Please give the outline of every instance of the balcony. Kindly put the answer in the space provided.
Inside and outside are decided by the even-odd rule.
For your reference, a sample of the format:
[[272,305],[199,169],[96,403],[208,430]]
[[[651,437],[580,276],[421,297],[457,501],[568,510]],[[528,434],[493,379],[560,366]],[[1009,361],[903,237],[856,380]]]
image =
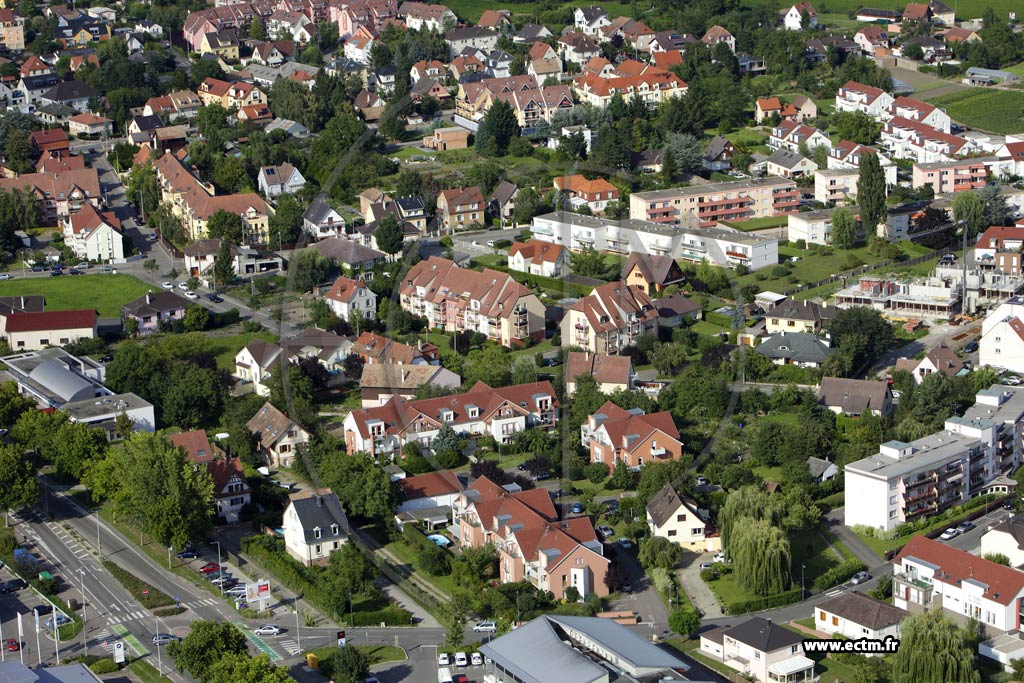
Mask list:
[[650,453],[651,457],[662,457],[666,455],[667,451],[664,447],[658,447],[656,448],[652,446]]
[[933,586],[931,582],[903,572],[897,572],[892,576],[895,582],[914,587],[924,591],[928,591],[929,593],[933,590]]

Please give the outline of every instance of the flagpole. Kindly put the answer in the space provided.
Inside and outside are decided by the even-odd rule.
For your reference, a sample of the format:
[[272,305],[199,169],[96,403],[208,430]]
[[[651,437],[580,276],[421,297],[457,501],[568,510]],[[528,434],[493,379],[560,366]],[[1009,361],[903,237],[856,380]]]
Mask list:
[[21,663],[24,664],[24,649],[23,645],[24,641],[23,620],[21,612],[18,612],[17,617],[18,626],[19,644],[19,655]]
[[40,631],[39,626],[39,613],[34,611],[35,619],[35,631],[36,635],[37,645],[38,667],[42,667],[40,638],[39,635]]

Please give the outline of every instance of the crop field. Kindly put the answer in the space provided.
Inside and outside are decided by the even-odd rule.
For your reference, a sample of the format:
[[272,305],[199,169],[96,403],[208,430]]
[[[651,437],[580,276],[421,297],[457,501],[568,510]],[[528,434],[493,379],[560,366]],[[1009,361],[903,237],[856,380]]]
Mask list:
[[1024,92],[978,88],[973,88],[960,92],[941,96],[931,100],[930,103],[943,108],[954,120],[974,128],[998,134],[1007,134],[1024,132]]

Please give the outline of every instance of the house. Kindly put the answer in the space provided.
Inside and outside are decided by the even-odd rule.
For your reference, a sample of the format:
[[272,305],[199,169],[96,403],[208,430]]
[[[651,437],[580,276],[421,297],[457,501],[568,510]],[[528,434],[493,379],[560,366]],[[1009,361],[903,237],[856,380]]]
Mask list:
[[667,287],[684,281],[684,274],[676,261],[668,256],[631,252],[620,273],[620,278],[627,286],[637,286],[652,296],[662,291]]
[[125,258],[124,239],[120,222],[112,212],[99,212],[91,203],[85,203],[78,212],[67,217],[63,224],[64,243],[79,258],[93,263],[120,262]]
[[122,318],[126,324],[129,319],[134,320],[137,328],[137,334],[143,335],[163,330],[173,323],[184,318],[186,308],[190,305],[189,301],[172,291],[164,291],[154,293],[150,291],[145,295],[122,306]]
[[454,513],[461,495],[465,489],[465,485],[457,474],[451,470],[443,470],[402,478],[397,481],[400,501],[396,511],[396,518],[400,526],[405,522],[424,522],[428,530],[432,530],[438,526],[447,527],[454,522]]
[[586,206],[596,213],[603,212],[609,201],[618,201],[620,195],[618,188],[602,178],[589,180],[580,175],[554,177],[553,182],[554,187],[566,197],[571,205],[575,208]]
[[799,123],[794,120],[789,120],[781,122],[773,128],[767,143],[768,147],[773,150],[784,149],[798,154],[803,146],[812,151],[820,145],[831,150],[831,140],[826,133],[814,127]]
[[795,120],[797,113],[796,108],[787,103],[782,103],[778,97],[770,97],[766,98],[758,98],[755,102],[755,122],[759,125],[774,115],[781,120]]
[[560,37],[557,41],[557,51],[560,58],[566,61],[581,65],[585,64],[595,57],[599,57],[602,53],[595,39],[586,33],[572,32]]
[[25,49],[25,19],[19,16],[11,9],[0,10],[0,43],[7,51],[20,51]]
[[29,133],[28,140],[29,145],[34,154],[40,155],[44,155],[48,153],[70,153],[70,141],[64,130],[60,128],[55,128],[36,131]]
[[289,501],[284,511],[282,523],[286,552],[305,566],[327,563],[331,553],[348,541],[350,533],[347,517],[336,494],[329,489],[311,489],[302,492],[289,495]]
[[557,424],[559,403],[549,382],[543,381],[494,389],[480,381],[462,394],[410,401],[394,395],[381,406],[354,410],[342,421],[347,454],[362,452],[375,457],[386,456],[399,457],[403,447],[410,442],[417,443],[421,448],[429,448],[442,427],[446,425],[458,433],[472,437],[493,436],[500,444],[508,443],[516,433],[530,429],[550,429]]
[[700,653],[722,663],[758,683],[774,683],[778,681],[803,681],[814,679],[814,661],[804,656],[802,646],[803,636],[763,617],[754,617],[738,625],[718,627],[700,635]]
[[467,149],[469,146],[469,141],[470,131],[460,127],[435,128],[431,136],[422,138],[422,146],[427,149],[438,151],[461,149]]
[[674,328],[683,326],[686,322],[700,320],[702,312],[701,304],[679,293],[668,296],[663,296],[653,301],[659,314],[658,322],[659,328]]
[[446,79],[447,73],[447,68],[443,62],[436,60],[420,60],[413,65],[410,70],[410,80],[414,84],[425,78],[432,78],[438,80]]
[[238,81],[233,83],[213,78],[207,78],[198,86],[197,95],[204,105],[217,104],[227,109],[240,109],[248,105],[267,104],[266,95],[256,86],[246,82]]
[[501,225],[503,226],[507,223],[514,226],[515,199],[519,189],[517,185],[506,180],[502,180],[497,184],[488,201],[488,213],[498,218]]
[[453,28],[444,33],[444,39],[449,48],[449,54],[452,59],[467,47],[479,49],[488,52],[496,48],[499,35],[496,31],[481,26],[463,26]]
[[889,117],[899,117],[924,124],[947,134],[951,132],[951,119],[947,113],[935,106],[925,102],[903,96],[896,98],[888,108],[887,113]]
[[285,131],[289,136],[299,139],[304,139],[309,137],[309,132],[307,128],[299,123],[288,119],[276,118],[264,130],[268,135],[278,129]]
[[371,332],[362,332],[355,340],[351,349],[351,353],[362,358],[365,364],[376,364],[419,365],[424,364],[439,365],[438,348],[432,344],[425,343],[421,340],[414,346],[395,341]]
[[461,378],[453,372],[438,365],[420,364],[369,363],[364,364],[359,382],[362,408],[383,407],[393,397],[399,397],[407,401],[413,400],[420,388],[425,386],[439,388],[445,390],[461,388],[462,383]]
[[[1009,275],[1020,275],[1024,269],[1021,257],[1021,249],[1024,245],[1024,226],[991,226],[979,237],[975,247],[975,261],[982,268],[992,268],[1001,273]],[[986,322],[986,326],[991,326],[991,321],[999,319],[993,314]],[[1002,319],[1008,317],[1004,315]]]
[[709,511],[700,508],[692,498],[680,497],[670,482],[665,484],[646,504],[646,521],[652,537],[664,538],[684,548],[699,553],[721,551],[721,539],[714,527],[709,522]]
[[808,470],[814,482],[819,483],[830,480],[838,475],[838,469],[835,464],[829,461],[812,456],[809,456],[806,463]]
[[568,274],[568,264],[567,251],[563,246],[539,240],[534,239],[525,243],[514,241],[508,252],[508,269],[551,278],[561,278]]
[[817,171],[817,165],[812,161],[796,152],[783,148],[778,148],[764,162],[765,172],[769,175],[792,179],[810,175]]
[[324,295],[324,299],[329,309],[345,321],[351,321],[357,318],[375,319],[377,312],[377,298],[375,293],[367,287],[365,281],[357,281],[343,276],[338,278]]
[[332,262],[339,264],[346,275],[355,279],[372,279],[374,268],[387,262],[387,256],[381,252],[362,245],[353,240],[336,237],[328,237],[317,242],[312,247]]
[[69,132],[71,135],[91,137],[110,135],[112,130],[112,120],[86,112],[76,114],[70,117],[68,121]]
[[892,391],[887,381],[864,380],[835,377],[822,377],[818,392],[818,403],[837,414],[856,417],[869,412],[874,416],[891,417],[894,409]]
[[681,457],[683,445],[679,438],[679,433],[669,412],[663,411],[646,415],[640,408],[626,410],[609,401],[592,414],[581,428],[581,444],[589,453],[591,463],[606,464],[611,472],[621,462],[631,470],[639,470],[645,463],[677,460]]
[[833,306],[820,304],[807,300],[788,299],[773,308],[765,315],[765,329],[768,334],[773,334],[781,332],[797,332],[820,333],[824,331],[827,323],[838,314],[838,309]]
[[452,261],[432,256],[413,266],[404,277],[404,281],[399,288],[401,308],[413,315],[426,318],[430,327],[440,327],[448,331],[477,331],[506,347],[511,347],[528,338],[542,339],[544,332],[544,307],[533,293],[506,273],[486,269],[482,272],[460,268]]
[[963,137],[952,135],[917,121],[895,116],[885,123],[881,135],[881,141],[894,156],[923,163],[950,161],[976,151],[976,143]]
[[219,31],[212,31],[204,33],[197,51],[201,55],[212,54],[228,62],[238,62],[240,54],[240,48],[237,34],[234,30],[227,29]]
[[893,604],[912,613],[918,613],[930,609],[941,609],[945,615],[962,625],[970,618],[977,620],[988,634],[1016,631],[1019,626],[1019,609],[1024,596],[1024,572],[991,561],[918,534],[912,537],[893,560]]
[[566,310],[561,326],[561,338],[566,345],[579,347],[590,352],[616,354],[633,345],[641,335],[656,333],[658,313],[650,298],[643,289],[618,281],[596,287],[591,293],[579,300]]
[[883,118],[895,100],[892,95],[880,89],[849,80],[837,91],[835,101],[835,111],[839,112],[860,111],[873,118],[879,119]]
[[545,40],[553,36],[553,33],[545,26],[538,24],[532,24],[528,23],[523,25],[521,29],[513,35],[512,39],[513,43],[520,44],[530,44]]
[[44,94],[61,82],[59,77],[55,74],[49,73],[39,75],[27,76],[23,76],[18,84],[17,90],[25,97],[23,104],[30,105],[38,105]]
[[[563,599],[571,586],[580,599],[585,599],[590,595],[605,596],[609,592],[605,580],[609,565],[589,518],[585,516],[569,518],[559,521],[549,494],[542,489],[510,491],[499,486],[486,477],[480,477],[462,494],[458,503],[459,544],[464,547],[480,547],[490,543],[498,548],[501,583],[528,581],[539,590],[550,591],[556,600]],[[608,674],[601,668],[602,678]]]
[[930,22],[931,18],[931,9],[927,3],[908,3],[905,7],[902,16],[902,22]]
[[578,7],[574,12],[574,21],[573,25],[576,31],[589,35],[600,35],[601,29],[611,24],[606,10],[600,7],[593,6],[587,7]]
[[982,335],[979,342],[979,365],[987,365],[993,367],[1002,367],[1014,372],[1019,372],[1024,366],[1024,322],[1021,318],[1021,297],[1013,297],[998,307],[987,316],[984,322]]
[[270,396],[270,389],[266,382],[271,375],[281,353],[281,348],[277,345],[255,337],[235,355],[235,369],[233,376],[243,382],[251,382],[254,386],[255,394],[262,396]]
[[312,325],[304,329],[297,335],[281,339],[279,344],[282,350],[283,356],[289,363],[298,364],[305,360],[314,360],[326,369],[331,376],[341,376],[344,372],[344,361],[351,353],[354,343],[348,338],[340,335],[330,330],[325,330]]
[[947,26],[951,26],[935,34],[948,44],[954,44],[972,42],[981,42],[982,38],[977,31],[966,27],[959,27],[953,26],[952,22]]
[[[873,147],[863,145],[846,140],[842,140],[834,145],[829,152],[827,166],[829,170],[844,170],[859,171],[860,160],[866,155],[872,154],[877,155],[885,177],[887,186],[891,187],[897,185],[897,167],[890,158]],[[854,188],[851,194],[856,193]]]
[[[789,241],[796,242],[802,240],[807,244],[832,244],[832,216],[835,210],[827,209],[825,210],[789,214],[786,236]],[[853,191],[854,193],[858,173],[853,171],[820,171],[815,172],[816,195],[820,188],[826,193],[831,201],[844,202],[845,192],[849,189],[845,181],[849,175],[853,176]],[[839,180],[843,181],[842,187],[838,186]]]
[[[442,34],[456,24],[457,18],[454,12],[444,5],[407,1],[399,6],[398,13],[405,21],[407,27],[412,30],[434,31]],[[496,26],[490,26],[487,28],[496,28]]]
[[246,481],[240,458],[229,458],[219,447],[211,445],[205,430],[193,430],[169,435],[167,439],[172,445],[185,451],[188,461],[196,465],[205,467],[210,475],[214,488],[213,495],[216,514],[230,524],[237,523],[242,508],[251,502],[251,491]]
[[574,79],[573,86],[581,101],[596,107],[607,107],[616,94],[629,102],[635,95],[651,109],[674,97],[684,95],[688,89],[687,83],[670,72],[651,67],[638,75],[603,77],[586,73]]
[[273,198],[286,193],[290,194],[298,192],[305,186],[305,178],[291,163],[285,162],[277,166],[264,166],[260,168],[258,175],[258,185],[261,192],[268,198]]
[[859,46],[866,55],[875,56],[879,50],[887,49],[891,46],[888,33],[883,27],[876,25],[871,25],[858,30],[854,37],[854,42]]
[[[950,378],[955,377],[964,370],[964,365],[951,348],[942,343],[930,350],[926,356],[921,360],[901,358],[896,361],[895,371],[905,370],[910,372],[916,383],[920,384],[925,377],[933,373],[939,372]],[[982,359],[980,364],[985,364]]]
[[[86,425],[91,429],[101,431],[108,442],[120,441],[126,437],[118,426],[119,418],[127,417],[131,420],[133,432],[154,432],[156,428],[154,406],[132,392],[117,394],[104,394],[66,403],[59,407],[70,422]],[[52,349],[64,353],[61,348]]]
[[465,229],[474,224],[482,224],[485,213],[485,207],[480,186],[464,187],[443,190],[437,197],[437,213],[439,221],[439,228],[442,232],[453,234],[459,229]]
[[732,167],[731,160],[736,151],[733,143],[723,136],[718,135],[714,137],[708,144],[704,152],[702,159],[702,164],[705,169],[713,171],[726,171]]
[[337,211],[328,204],[326,194],[320,192],[303,213],[303,229],[313,239],[317,241],[333,237],[342,237],[345,233],[346,221]]
[[1015,514],[990,527],[981,537],[981,541],[979,555],[986,556],[993,554],[1002,554],[1008,558],[1010,566],[1020,568],[1024,563],[1024,516]]
[[98,314],[94,309],[77,310],[26,312],[15,313],[5,316],[5,329],[7,345],[14,351],[38,350],[50,346],[62,346],[75,343],[84,339],[91,339],[97,337],[97,326]]
[[839,636],[851,640],[867,639],[879,641],[899,637],[901,621],[909,616],[909,612],[894,605],[855,591],[846,591],[815,606],[814,629],[833,636]]
[[987,185],[988,169],[984,162],[970,159],[929,163],[917,163],[913,164],[912,187],[917,190],[929,185],[936,195],[941,194],[981,189]]
[[429,97],[437,100],[443,103],[451,99],[451,95],[448,89],[439,81],[433,78],[423,78],[416,82],[409,91],[410,96],[414,102],[420,102],[425,98]]
[[586,352],[569,351],[566,357],[565,383],[567,396],[571,398],[575,394],[577,379],[584,375],[593,377],[600,391],[607,395],[620,390],[627,391],[633,389],[635,371],[629,356],[616,356]]
[[836,354],[836,349],[832,348],[828,340],[809,333],[801,332],[780,332],[764,339],[755,348],[755,352],[771,359],[777,365],[793,365],[806,368],[819,368],[832,355]]
[[801,2],[793,5],[786,11],[783,17],[783,24],[786,30],[795,31],[799,31],[811,28],[816,28],[818,24],[817,15],[815,10],[811,3],[807,2]]
[[307,444],[311,438],[309,433],[268,401],[246,424],[247,429],[257,438],[260,453],[267,464],[273,467],[292,467],[297,449]]
[[711,48],[720,43],[726,44],[731,51],[735,53],[736,45],[735,37],[727,30],[719,25],[715,25],[708,29],[705,34],[701,37],[701,42]]

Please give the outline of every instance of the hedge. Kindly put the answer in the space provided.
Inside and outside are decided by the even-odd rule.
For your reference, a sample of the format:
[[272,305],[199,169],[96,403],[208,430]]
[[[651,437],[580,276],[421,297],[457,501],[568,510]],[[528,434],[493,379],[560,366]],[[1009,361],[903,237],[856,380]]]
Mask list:
[[726,314],[709,311],[704,313],[703,317],[705,321],[711,324],[728,329],[732,328],[733,324],[733,318]]
[[851,578],[854,574],[866,570],[866,565],[855,559],[851,559],[845,561],[837,566],[830,569],[819,575],[813,582],[813,588],[819,591],[823,591],[845,582]]
[[99,675],[107,674],[115,672],[119,670],[118,664],[112,659],[105,658],[88,665],[94,674]]
[[388,626],[405,626],[412,625],[412,614],[404,609],[396,607],[388,607],[377,611],[367,612],[356,612],[351,615],[351,626],[359,627],[378,626],[383,622]]
[[156,608],[169,606],[177,604],[173,598],[119,566],[108,560],[103,560],[102,564],[105,570],[109,572],[144,607],[151,610]]
[[740,614],[765,610],[784,606],[798,602],[802,599],[802,591],[799,587],[774,595],[728,603],[723,606],[727,614]]

